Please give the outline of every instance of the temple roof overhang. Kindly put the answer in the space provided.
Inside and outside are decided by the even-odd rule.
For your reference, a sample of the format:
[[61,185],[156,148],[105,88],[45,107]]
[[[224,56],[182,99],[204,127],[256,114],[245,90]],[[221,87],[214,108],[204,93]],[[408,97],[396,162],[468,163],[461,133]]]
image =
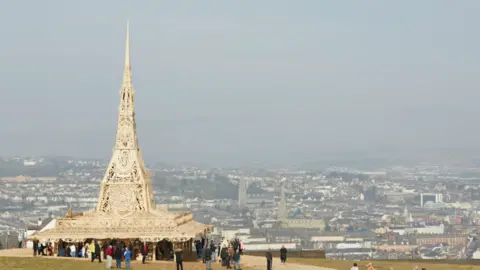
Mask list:
[[113,212],[95,212],[97,211],[86,212],[82,215],[71,218],[65,218],[57,219],[55,228],[35,233],[28,237],[31,240],[35,239],[45,242],[51,241],[56,242],[60,240],[68,242],[84,242],[88,239],[138,239],[142,241],[153,242],[157,242],[164,239],[176,242],[183,242],[195,237],[205,235],[213,229],[213,226],[199,223],[194,220],[192,214],[188,212],[176,214],[165,211],[152,210],[148,212],[129,212],[125,213]]

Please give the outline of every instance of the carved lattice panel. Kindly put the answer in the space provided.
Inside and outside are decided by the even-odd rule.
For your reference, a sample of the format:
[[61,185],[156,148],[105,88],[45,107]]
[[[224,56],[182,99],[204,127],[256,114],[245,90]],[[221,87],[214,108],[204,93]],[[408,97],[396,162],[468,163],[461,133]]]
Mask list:
[[98,211],[107,212],[109,212],[111,209],[111,204],[109,200],[110,194],[110,185],[104,184],[102,188],[101,189],[99,197],[99,207]]
[[120,130],[124,128],[129,128],[133,127],[133,117],[129,116],[121,115],[120,117],[119,115],[118,126],[118,130]]
[[143,192],[143,185],[135,184],[117,184],[114,183],[110,184],[105,184],[103,197],[102,200],[101,211],[107,212],[110,211],[144,211],[148,208],[145,204]]

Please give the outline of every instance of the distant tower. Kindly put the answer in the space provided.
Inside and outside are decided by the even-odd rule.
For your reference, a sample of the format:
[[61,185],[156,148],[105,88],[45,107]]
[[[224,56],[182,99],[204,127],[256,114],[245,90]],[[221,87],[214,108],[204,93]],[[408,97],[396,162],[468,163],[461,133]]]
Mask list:
[[247,202],[247,196],[248,182],[246,178],[245,177],[241,177],[239,181],[238,194],[238,203],[239,207],[245,207]]
[[407,206],[405,204],[403,215],[405,218],[408,218],[409,214]]
[[280,223],[284,223],[286,221],[287,217],[287,212],[285,198],[285,190],[284,185],[285,187],[285,182],[283,182],[281,183],[280,196],[280,202],[278,207],[277,218],[280,222]]

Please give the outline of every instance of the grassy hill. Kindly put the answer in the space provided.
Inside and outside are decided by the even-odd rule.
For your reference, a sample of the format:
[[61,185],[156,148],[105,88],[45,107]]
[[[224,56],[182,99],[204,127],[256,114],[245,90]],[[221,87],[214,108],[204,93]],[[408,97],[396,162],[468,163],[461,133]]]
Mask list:
[[[420,268],[418,269],[425,268],[428,270],[480,270],[480,265],[456,264],[446,264],[439,261],[438,262],[432,261],[424,261],[418,262],[414,261],[410,262],[402,261],[393,261],[371,261],[375,269],[376,270],[389,270],[391,267],[394,270],[412,270],[414,266],[418,266]],[[307,264],[309,265],[320,266],[337,269],[350,269],[355,261],[341,260],[310,259],[292,258],[287,261],[289,263]],[[366,265],[369,261],[360,261],[356,262],[361,270],[366,269]]]
[[[98,270],[105,269],[105,262],[100,263],[96,262],[92,263],[87,260],[75,259],[67,259],[20,257],[0,257],[0,270],[44,270],[57,269],[80,270],[88,269],[93,270]],[[437,263],[433,261],[417,262],[393,261],[372,261],[376,270],[388,270],[392,268],[395,270],[412,270],[415,265],[428,270],[480,270],[480,265],[469,265]],[[288,264],[296,263],[300,264],[320,266],[342,270],[351,268],[353,261],[314,259],[288,258],[287,267],[281,266],[277,262],[275,268],[289,270]],[[132,269],[139,270],[155,269],[162,270],[172,270],[176,269],[176,265],[172,262],[154,263],[143,265],[137,262],[132,262]],[[184,269],[189,270],[201,270],[205,269],[205,265],[201,263],[184,263]],[[357,262],[361,270],[365,270],[366,261]],[[264,269],[264,265],[263,267],[249,268],[251,267],[241,267],[245,270],[259,270]],[[214,264],[212,269],[216,270],[225,269],[218,264]],[[297,265],[293,270],[298,268]],[[125,267],[124,263],[122,266]]]
[[[0,270],[50,270],[54,269],[83,270],[87,269],[92,270],[105,270],[105,264],[102,260],[102,263],[94,262],[92,263],[87,260],[69,259],[40,258],[0,257]],[[132,269],[139,270],[145,269],[171,270],[177,269],[176,268],[175,262],[153,263],[142,265],[141,263],[133,262],[132,265]],[[205,270],[205,265],[201,263],[190,263],[184,262],[184,270]],[[214,270],[224,269],[218,264],[213,266]],[[122,269],[125,269],[125,264],[122,264]],[[113,262],[113,270],[115,266],[115,262]],[[247,270],[249,268],[242,268]]]

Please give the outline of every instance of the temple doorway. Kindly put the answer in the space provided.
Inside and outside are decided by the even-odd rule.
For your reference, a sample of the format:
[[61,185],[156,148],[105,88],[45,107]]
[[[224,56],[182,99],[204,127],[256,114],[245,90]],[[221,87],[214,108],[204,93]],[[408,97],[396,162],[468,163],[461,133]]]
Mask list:
[[164,260],[168,261],[169,260],[173,260],[174,255],[173,244],[173,243],[165,239],[162,239],[164,240],[158,242],[156,246],[156,260]]

